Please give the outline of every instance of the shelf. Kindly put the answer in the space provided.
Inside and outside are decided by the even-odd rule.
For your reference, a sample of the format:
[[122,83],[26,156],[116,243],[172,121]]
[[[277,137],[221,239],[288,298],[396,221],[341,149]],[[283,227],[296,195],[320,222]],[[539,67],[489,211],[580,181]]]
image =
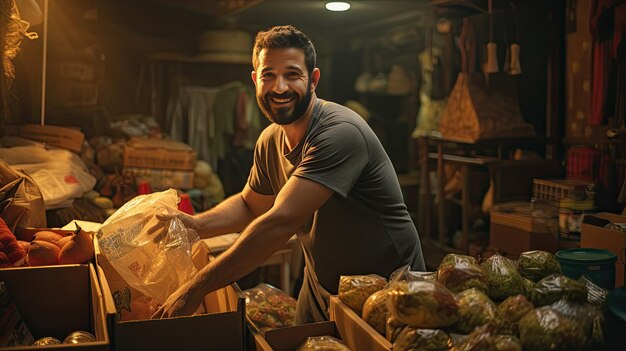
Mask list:
[[235,53],[223,52],[203,53],[195,55],[189,55],[173,52],[156,52],[148,56],[148,59],[154,61],[167,61],[180,62],[203,63],[235,64],[247,64],[252,65],[251,60],[252,60],[251,53]]

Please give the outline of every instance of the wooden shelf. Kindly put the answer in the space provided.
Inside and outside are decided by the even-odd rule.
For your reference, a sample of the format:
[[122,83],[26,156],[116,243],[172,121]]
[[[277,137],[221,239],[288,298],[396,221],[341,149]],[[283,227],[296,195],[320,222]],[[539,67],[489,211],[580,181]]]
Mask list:
[[171,52],[156,52],[148,56],[148,59],[154,61],[167,61],[180,62],[203,63],[235,64],[247,64],[252,65],[251,60],[252,60],[251,53],[231,53],[225,52],[203,53],[195,55],[189,55],[181,53]]

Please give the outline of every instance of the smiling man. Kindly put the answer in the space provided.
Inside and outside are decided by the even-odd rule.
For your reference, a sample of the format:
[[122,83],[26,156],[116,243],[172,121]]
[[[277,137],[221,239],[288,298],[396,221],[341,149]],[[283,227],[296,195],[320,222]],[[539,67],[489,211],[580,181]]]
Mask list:
[[256,268],[277,250],[295,233],[302,244],[305,260],[304,282],[298,299],[296,322],[301,323],[328,320],[328,295],[337,293],[340,275],[377,274],[386,277],[399,266],[410,265],[413,270],[425,270],[419,238],[415,227],[408,213],[394,169],[380,142],[365,121],[353,111],[338,104],[317,98],[315,91],[320,79],[314,46],[306,35],[292,26],[278,26],[258,34],[254,45],[252,78],[255,85],[258,105],[272,124],[263,131],[255,146],[254,163],[244,189],[208,211],[192,216],[181,213],[175,214],[187,225],[196,229],[201,237],[206,238],[233,232],[242,232],[236,243],[170,296],[152,318],[192,314],[196,310],[205,294],[234,282]]

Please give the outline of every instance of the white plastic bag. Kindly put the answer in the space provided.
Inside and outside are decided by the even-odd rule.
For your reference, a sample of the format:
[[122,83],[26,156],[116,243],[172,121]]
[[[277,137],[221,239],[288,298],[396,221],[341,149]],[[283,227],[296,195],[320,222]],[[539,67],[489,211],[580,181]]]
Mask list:
[[[162,304],[167,298],[185,282],[192,278],[197,272],[192,260],[192,245],[200,239],[196,232],[186,228],[178,218],[168,221],[160,221],[155,215],[171,213],[177,209],[178,196],[176,190],[171,189],[164,191],[135,197],[115,212],[102,226],[96,235],[101,252],[105,255],[115,269],[129,285]],[[149,228],[157,229],[150,233]]]

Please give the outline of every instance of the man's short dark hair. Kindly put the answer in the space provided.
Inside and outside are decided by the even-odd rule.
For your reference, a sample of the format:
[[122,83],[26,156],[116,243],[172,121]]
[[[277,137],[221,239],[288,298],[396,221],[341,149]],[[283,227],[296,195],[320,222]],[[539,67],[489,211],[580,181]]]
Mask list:
[[259,62],[258,59],[259,52],[263,49],[268,48],[298,48],[304,51],[306,65],[309,73],[311,73],[316,66],[316,52],[313,44],[307,35],[289,24],[284,26],[276,26],[264,31],[259,32],[256,36],[253,51],[252,61],[254,69],[256,70]]

